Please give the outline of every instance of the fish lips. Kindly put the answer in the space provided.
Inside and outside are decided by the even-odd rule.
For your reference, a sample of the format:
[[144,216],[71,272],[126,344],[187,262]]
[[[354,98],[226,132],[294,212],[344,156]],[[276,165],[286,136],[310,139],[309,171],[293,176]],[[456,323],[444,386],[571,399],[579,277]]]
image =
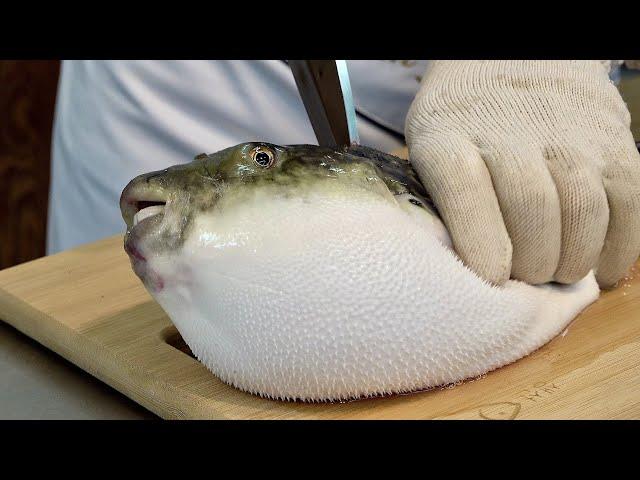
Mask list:
[[159,213],[141,221],[133,227],[127,229],[124,238],[124,248],[130,259],[131,265],[135,273],[143,282],[146,286],[154,291],[160,291],[164,286],[164,280],[148,265],[148,257],[153,254],[153,250],[149,244],[150,240],[159,234],[163,213]]

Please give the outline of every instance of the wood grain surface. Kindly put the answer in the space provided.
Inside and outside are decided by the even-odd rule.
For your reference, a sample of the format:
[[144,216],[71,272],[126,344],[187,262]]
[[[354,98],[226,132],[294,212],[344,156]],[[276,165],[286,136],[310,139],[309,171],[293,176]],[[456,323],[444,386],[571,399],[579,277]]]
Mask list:
[[45,255],[45,245],[50,166],[51,134],[60,61],[13,61],[1,60],[0,66],[0,269]]
[[192,357],[162,309],[148,294],[133,273],[122,247],[122,238],[118,236],[0,271],[0,318],[164,418],[315,419],[410,419],[445,418],[465,419],[542,418],[640,418],[640,281],[636,275],[637,265],[617,289],[603,293],[600,299],[581,314],[562,335],[524,359],[475,379],[425,392],[344,403],[304,404],[268,400],[242,392],[224,384]]

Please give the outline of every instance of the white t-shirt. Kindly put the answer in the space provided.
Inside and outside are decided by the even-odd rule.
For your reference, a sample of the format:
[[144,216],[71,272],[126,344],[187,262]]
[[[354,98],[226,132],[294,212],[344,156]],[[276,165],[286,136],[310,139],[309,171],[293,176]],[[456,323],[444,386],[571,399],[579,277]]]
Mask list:
[[[52,169],[47,240],[47,253],[53,253],[124,231],[124,224],[120,215],[118,200],[123,187],[138,174],[190,161],[201,152],[211,153],[245,141],[265,141],[277,144],[317,143],[288,65],[280,60],[252,61],[63,61],[59,85],[53,136]],[[426,61],[373,60],[348,62],[355,104],[358,112],[358,127],[361,143],[385,151],[391,151],[401,146],[406,113],[418,89],[420,77],[426,68]]]

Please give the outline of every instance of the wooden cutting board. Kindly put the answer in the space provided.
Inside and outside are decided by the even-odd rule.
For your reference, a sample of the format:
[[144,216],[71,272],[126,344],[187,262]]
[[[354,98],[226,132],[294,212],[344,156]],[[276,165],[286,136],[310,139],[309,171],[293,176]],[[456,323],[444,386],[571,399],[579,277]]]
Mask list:
[[237,390],[224,384],[192,357],[167,317],[132,272],[119,235],[72,250],[0,271],[0,318],[164,418],[262,419],[343,418],[366,419],[419,418],[640,418],[640,280],[634,277],[636,267],[617,289],[605,293],[570,325],[565,333],[528,357],[473,381],[420,393],[334,404],[305,404],[266,400]]

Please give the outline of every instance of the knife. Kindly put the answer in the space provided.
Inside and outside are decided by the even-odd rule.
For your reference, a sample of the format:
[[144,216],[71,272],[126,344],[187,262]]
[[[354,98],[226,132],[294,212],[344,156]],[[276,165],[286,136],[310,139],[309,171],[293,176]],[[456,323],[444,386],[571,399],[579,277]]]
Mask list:
[[319,146],[340,147],[359,143],[356,121],[356,115],[347,68],[346,60],[287,60],[294,76],[296,84],[316,136]]

